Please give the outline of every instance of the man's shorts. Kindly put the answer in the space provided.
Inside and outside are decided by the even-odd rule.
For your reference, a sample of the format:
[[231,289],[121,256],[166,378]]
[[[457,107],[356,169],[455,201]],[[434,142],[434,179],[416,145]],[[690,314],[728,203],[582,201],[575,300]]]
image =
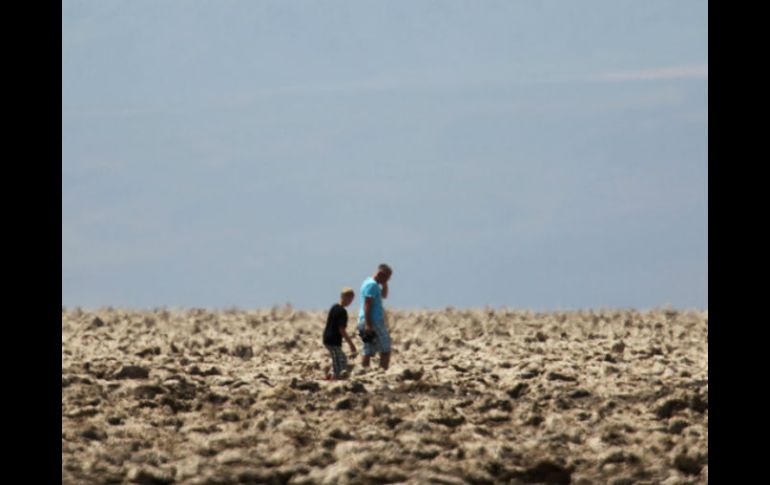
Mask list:
[[[373,327],[375,331],[376,337],[368,342],[363,342],[362,349],[362,355],[367,356],[372,356],[376,353],[389,353],[391,350],[391,340],[388,331],[383,322],[374,322]],[[365,326],[365,321],[359,321],[357,328],[359,332],[359,337]]]
[[347,370],[347,357],[343,351],[341,346],[338,346],[324,345],[331,354],[332,360],[333,374],[335,378],[339,378],[343,371]]

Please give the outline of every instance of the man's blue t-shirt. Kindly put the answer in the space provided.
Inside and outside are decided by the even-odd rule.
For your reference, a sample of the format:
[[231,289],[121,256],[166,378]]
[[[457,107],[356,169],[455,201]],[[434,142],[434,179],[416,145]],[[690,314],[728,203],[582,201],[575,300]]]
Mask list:
[[365,301],[368,297],[372,298],[371,309],[371,316],[372,322],[384,322],[384,311],[382,303],[381,290],[379,284],[375,281],[373,277],[369,277],[362,284],[360,292],[360,303],[359,322],[365,322]]

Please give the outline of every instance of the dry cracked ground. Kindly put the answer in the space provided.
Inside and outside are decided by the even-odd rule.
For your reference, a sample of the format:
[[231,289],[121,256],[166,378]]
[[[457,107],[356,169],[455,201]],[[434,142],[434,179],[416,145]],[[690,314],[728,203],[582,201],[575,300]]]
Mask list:
[[364,371],[357,361],[347,381],[326,382],[321,379],[329,356],[320,342],[326,312],[299,312],[287,306],[253,311],[165,310],[143,311],[62,309],[62,482],[69,484],[137,483],[144,484],[346,484],[350,483],[525,484],[700,484],[708,481],[708,394],[707,313],[657,309],[645,312],[627,311],[536,312],[488,309],[428,311],[393,311],[387,314],[395,347],[391,369]]

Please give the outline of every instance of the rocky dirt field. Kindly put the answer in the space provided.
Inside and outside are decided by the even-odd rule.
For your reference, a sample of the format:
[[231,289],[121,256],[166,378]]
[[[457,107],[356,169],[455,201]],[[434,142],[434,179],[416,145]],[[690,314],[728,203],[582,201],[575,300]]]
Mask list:
[[165,310],[143,311],[62,309],[62,482],[69,484],[139,483],[221,484],[250,483],[285,484],[419,483],[454,484],[702,484],[708,482],[708,313],[669,310],[552,312],[546,313],[501,309],[394,311],[387,313],[394,346],[391,369],[363,371],[357,358],[348,381],[328,382],[321,379],[329,357],[320,340],[327,312],[299,312],[287,306],[261,310]]

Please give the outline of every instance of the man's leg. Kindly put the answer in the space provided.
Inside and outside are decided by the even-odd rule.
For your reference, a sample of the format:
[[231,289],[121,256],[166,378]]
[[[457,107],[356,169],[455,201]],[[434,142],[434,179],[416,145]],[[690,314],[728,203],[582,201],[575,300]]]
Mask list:
[[389,366],[391,351],[391,341],[389,333],[383,322],[377,322],[374,326],[377,336],[377,350],[380,355],[379,365],[383,370],[387,370]]
[[[373,355],[371,343],[362,341],[361,353],[362,355],[361,363],[363,368],[369,368],[370,366],[371,355]],[[359,322],[357,327],[358,333],[362,332],[364,328],[364,322]]]
[[384,352],[380,354],[380,366],[383,370],[387,370],[389,366],[390,356],[390,352]]

